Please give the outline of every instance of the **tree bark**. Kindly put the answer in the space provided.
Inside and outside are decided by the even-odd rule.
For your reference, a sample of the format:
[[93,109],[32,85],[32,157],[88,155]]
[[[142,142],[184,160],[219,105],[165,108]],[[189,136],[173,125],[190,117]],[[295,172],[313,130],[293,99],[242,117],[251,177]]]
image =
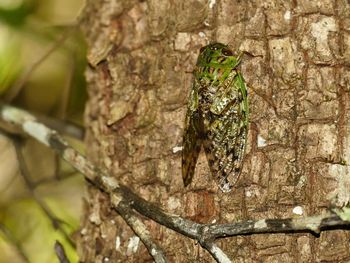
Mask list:
[[[90,98],[86,107],[87,155],[97,166],[105,167],[122,183],[130,187],[141,196],[171,212],[201,223],[222,223],[253,219],[298,217],[320,213],[331,205],[342,206],[350,201],[350,127],[350,3],[344,0],[309,1],[303,0],[284,1],[278,0],[263,1],[219,0],[150,0],[146,1],[126,0],[88,0],[81,16],[81,24],[89,47],[88,60],[90,65],[86,73]],[[187,99],[193,78],[192,73],[200,48],[209,42],[221,42],[229,45],[234,50],[244,52],[240,69],[248,84],[250,112],[249,138],[242,174],[233,192],[221,193],[210,174],[205,155],[201,153],[192,185],[184,189],[181,174],[181,145]],[[350,260],[349,232],[338,230],[322,232],[319,236],[303,233],[250,235],[224,239],[217,243],[234,262],[336,262]],[[81,262],[152,262],[152,257],[123,220],[110,207],[110,202],[104,194],[89,186],[78,244]],[[154,239],[164,248],[169,262],[213,262],[212,257],[195,242],[150,220],[143,218]]]

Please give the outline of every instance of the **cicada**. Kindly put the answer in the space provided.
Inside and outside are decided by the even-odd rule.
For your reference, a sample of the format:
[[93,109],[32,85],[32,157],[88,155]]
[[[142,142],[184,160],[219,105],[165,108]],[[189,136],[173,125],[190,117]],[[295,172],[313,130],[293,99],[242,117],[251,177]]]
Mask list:
[[213,43],[201,48],[200,52],[194,72],[194,82],[190,93],[185,123],[185,129],[183,137],[182,166],[182,174],[185,187],[192,182],[196,164],[202,145],[205,151],[210,170],[220,189],[224,192],[229,192],[238,179],[241,171],[247,138],[248,126],[248,106],[247,89],[243,78],[237,67],[240,63],[241,59],[240,55],[236,56],[226,45],[219,43]]

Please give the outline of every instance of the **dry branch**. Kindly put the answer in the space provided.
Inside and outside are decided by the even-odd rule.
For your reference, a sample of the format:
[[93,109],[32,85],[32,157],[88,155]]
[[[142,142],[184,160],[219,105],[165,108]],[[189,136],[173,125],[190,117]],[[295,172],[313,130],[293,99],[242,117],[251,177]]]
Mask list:
[[[321,215],[301,218],[275,219],[253,220],[228,224],[200,224],[173,214],[168,213],[159,207],[147,201],[133,192],[127,187],[120,184],[116,179],[112,177],[102,168],[96,167],[83,156],[74,149],[55,131],[50,129],[42,124],[32,115],[25,111],[6,105],[0,105],[0,115],[3,120],[13,124],[22,128],[24,132],[51,148],[60,154],[61,157],[82,173],[87,180],[97,188],[109,195],[112,204],[114,208],[126,221],[129,225],[141,239],[157,262],[162,262],[166,261],[165,257],[162,250],[158,245],[154,243],[145,227],[132,209],[164,226],[184,235],[199,242],[218,262],[230,262],[230,260],[224,252],[214,244],[215,239],[225,237],[245,234],[268,233],[282,233],[298,231],[319,233],[321,231],[330,227],[337,228],[342,228],[350,226],[349,217],[346,210],[338,211],[334,213],[330,211]],[[156,258],[152,251],[155,251],[159,258]]]
[[54,247],[55,251],[55,252],[60,263],[70,263],[70,262],[67,257],[65,252],[64,248],[60,242],[56,240]]

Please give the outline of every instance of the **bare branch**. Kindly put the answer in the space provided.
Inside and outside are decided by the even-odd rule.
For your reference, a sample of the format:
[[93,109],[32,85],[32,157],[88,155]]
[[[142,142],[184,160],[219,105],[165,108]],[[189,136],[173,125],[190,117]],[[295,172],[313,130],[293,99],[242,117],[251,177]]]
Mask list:
[[202,246],[205,247],[208,251],[213,257],[217,262],[222,263],[230,263],[231,261],[223,251],[217,246],[213,243],[206,243]]
[[300,218],[252,220],[229,224],[200,224],[173,214],[167,213],[159,207],[149,202],[135,194],[127,187],[121,184],[114,178],[108,175],[103,168],[97,168],[84,157],[70,146],[58,135],[56,131],[51,130],[36,120],[34,116],[22,110],[12,107],[4,105],[0,105],[0,114],[1,118],[10,123],[20,126],[29,135],[48,146],[54,149],[68,162],[85,176],[85,178],[97,188],[110,195],[110,199],[114,208],[124,217],[126,212],[119,209],[122,204],[124,208],[130,209],[134,209],[141,214],[173,230],[197,241],[215,258],[217,262],[231,262],[226,254],[213,243],[215,239],[230,236],[245,234],[278,232],[282,233],[296,231],[313,232],[317,233],[322,230],[331,227],[343,228],[345,226],[350,226],[349,217],[343,211],[336,214],[329,212],[322,215]]
[[56,118],[52,118],[45,116],[41,115],[37,115],[37,119],[44,124],[53,129],[59,132],[59,133],[67,135],[75,139],[79,140],[83,140],[85,131],[83,127],[74,123],[65,120],[61,120]]
[[205,231],[207,237],[211,239],[214,238],[214,239],[229,236],[233,236],[245,234],[270,233],[278,232],[283,233],[295,231],[312,232],[316,234],[320,233],[321,230],[329,228],[336,226],[339,228],[349,226],[350,222],[342,219],[337,215],[331,212],[327,212],[321,215],[307,217],[283,219],[265,219],[256,221],[252,220],[231,224],[209,225]]
[[146,227],[136,214],[130,208],[127,204],[123,202],[119,202],[118,206],[114,208],[116,209],[116,210],[122,217],[132,229],[135,233],[141,240],[146,247],[150,254],[153,258],[156,263],[163,263],[167,262],[165,254],[162,248],[153,241],[149,232]]

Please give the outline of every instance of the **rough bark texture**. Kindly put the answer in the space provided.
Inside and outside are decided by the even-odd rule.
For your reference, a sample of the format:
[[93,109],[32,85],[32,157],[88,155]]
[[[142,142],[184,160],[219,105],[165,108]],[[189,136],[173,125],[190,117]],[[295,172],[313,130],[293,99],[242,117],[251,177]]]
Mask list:
[[[310,1],[306,0],[283,1],[279,0],[262,1],[222,0],[151,0],[145,1],[127,0],[88,0],[82,16],[82,25],[89,47],[88,58],[91,66],[86,72],[90,97],[86,111],[87,139],[87,155],[98,165],[107,167],[123,183],[129,186],[142,196],[167,210],[200,222],[230,222],[249,219],[279,218],[320,213],[331,204],[342,205],[349,201],[350,190],[349,168],[350,158],[350,3],[345,0]],[[229,194],[221,193],[211,178],[203,151],[199,160],[194,181],[188,188],[184,189],[181,176],[181,154],[176,147],[181,146],[186,103],[192,80],[192,72],[200,47],[211,41],[228,43],[233,49],[246,52],[240,67],[249,87],[250,111],[250,125],[248,146],[242,175],[235,189]],[[318,237],[302,233],[243,236],[221,240],[218,244],[235,262],[338,262],[350,260],[349,232],[337,230],[325,232]],[[90,188],[78,244],[81,262],[152,262],[147,251],[124,222],[110,209],[108,200],[99,192]],[[157,241],[164,247],[170,262],[212,262],[211,256],[192,241],[145,219],[146,224]]]

